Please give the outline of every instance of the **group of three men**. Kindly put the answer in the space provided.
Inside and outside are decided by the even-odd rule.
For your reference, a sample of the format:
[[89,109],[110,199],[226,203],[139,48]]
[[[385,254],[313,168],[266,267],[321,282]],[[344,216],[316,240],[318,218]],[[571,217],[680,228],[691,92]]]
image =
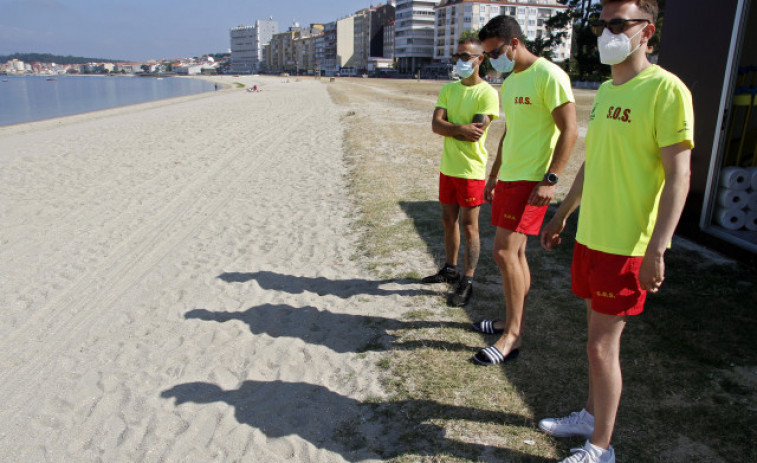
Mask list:
[[[588,316],[589,391],[585,408],[566,417],[542,420],[538,427],[556,437],[583,436],[590,440],[563,462],[615,462],[614,451],[610,443],[622,388],[619,354],[621,335],[629,316],[642,313],[647,292],[657,292],[664,279],[664,255],[680,217],[689,187],[690,155],[693,144],[693,112],[690,92],[676,76],[647,61],[647,45],[654,34],[658,8],[656,0],[603,0],[600,18],[592,23],[602,62],[611,66],[612,78],[601,86],[596,95],[587,131],[585,159],[566,198],[541,233],[541,244],[549,251],[558,243],[568,216],[581,206],[571,272],[573,293],[585,300]],[[505,320],[483,320],[473,324],[474,329],[485,334],[501,334],[499,340],[471,357],[479,365],[495,365],[517,358],[521,348],[523,315],[531,280],[526,255],[527,235],[539,235],[546,212],[578,136],[575,103],[569,78],[558,66],[528,51],[518,22],[507,16],[497,16],[481,29],[478,39],[461,39],[454,57],[461,80],[443,86],[432,119],[433,132],[445,136],[439,189],[445,240],[446,263],[437,274],[422,279],[426,283],[452,283],[456,287],[449,297],[450,305],[464,306],[473,294],[473,278],[480,251],[478,217],[481,204],[492,203],[492,224],[496,227],[494,258],[502,276],[506,310]],[[487,181],[486,176],[487,153],[484,144],[490,123],[500,115],[497,92],[479,76],[479,68],[486,56],[495,70],[509,75],[502,84],[501,95],[506,127]],[[460,224],[465,234],[464,271],[456,267],[460,241]]]

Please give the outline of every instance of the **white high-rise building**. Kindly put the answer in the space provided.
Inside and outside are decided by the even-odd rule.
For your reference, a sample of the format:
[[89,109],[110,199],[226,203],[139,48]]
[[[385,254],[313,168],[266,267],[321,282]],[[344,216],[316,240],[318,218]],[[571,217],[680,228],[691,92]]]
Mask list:
[[278,34],[278,23],[271,18],[264,20],[259,20],[252,26],[241,26],[230,29],[231,45],[231,71],[235,73],[250,73],[259,72],[264,62],[263,51],[264,47],[270,42],[273,35]]
[[[545,23],[550,18],[559,12],[564,11],[567,7],[554,0],[442,0],[441,4],[436,8],[434,45],[434,59],[443,61],[448,60],[455,53],[457,42],[464,31],[479,30],[492,18],[499,15],[507,15],[517,20],[527,40],[534,40],[538,38],[545,38],[547,33]],[[567,37],[564,42],[553,49],[553,60],[558,62],[569,58],[571,46],[570,28]]]
[[395,55],[398,71],[405,73],[415,73],[425,65],[431,63],[434,57],[434,43],[435,7],[440,4],[440,0],[397,0],[395,14]]

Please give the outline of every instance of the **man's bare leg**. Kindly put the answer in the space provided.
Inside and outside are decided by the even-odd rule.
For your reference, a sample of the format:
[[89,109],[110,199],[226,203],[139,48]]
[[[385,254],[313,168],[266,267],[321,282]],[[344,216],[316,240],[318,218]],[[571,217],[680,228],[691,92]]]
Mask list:
[[494,247],[494,258],[502,274],[506,308],[506,320],[497,322],[494,328],[506,330],[494,345],[504,356],[508,355],[511,351],[520,347],[522,322],[526,296],[530,288],[530,273],[525,254],[527,235],[498,227],[496,233]]

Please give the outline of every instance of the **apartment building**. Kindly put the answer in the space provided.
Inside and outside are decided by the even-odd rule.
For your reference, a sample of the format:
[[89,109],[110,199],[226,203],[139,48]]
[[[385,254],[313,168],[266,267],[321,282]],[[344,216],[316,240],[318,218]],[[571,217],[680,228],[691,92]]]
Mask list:
[[[393,26],[395,19],[395,14],[396,8],[394,0],[392,0],[384,4],[380,4],[372,10],[370,24],[370,51],[369,56],[379,58],[388,58],[390,59],[394,57],[394,37]],[[392,28],[391,41],[387,47],[386,32],[389,27]]]
[[319,39],[322,39],[324,32],[324,25],[312,25],[308,35],[295,39],[294,43],[296,68],[294,72],[298,74],[302,74],[313,75],[319,73],[320,69],[316,58],[317,54],[316,50],[318,45]]
[[[301,27],[296,22],[285,32],[275,34],[265,49],[265,70],[269,72],[281,72],[298,73],[301,69],[306,70],[308,66],[315,67],[315,36],[324,34],[324,25],[312,24],[307,27]],[[304,53],[312,55],[305,58]],[[304,38],[311,39],[303,42]]]
[[354,69],[355,63],[354,55],[355,53],[354,40],[355,16],[352,15],[333,22],[329,23],[324,26],[324,37],[322,61],[321,69],[326,76],[333,76],[339,74],[343,68],[347,68]]
[[353,66],[359,72],[366,70],[370,53],[371,29],[371,24],[372,8],[368,8],[357,11],[354,15],[354,36],[353,41],[354,45]]
[[231,71],[235,73],[252,73],[261,71],[264,63],[263,51],[264,47],[268,44],[274,35],[278,33],[278,23],[271,18],[267,20],[258,20],[253,26],[238,26],[230,30],[231,44]]
[[[477,30],[481,28],[492,18],[499,15],[507,15],[516,19],[520,25],[527,39],[533,40],[547,36],[545,22],[560,11],[564,11],[567,7],[554,0],[443,0],[435,10],[434,56],[435,60],[447,61],[454,54],[457,42],[464,31]],[[570,57],[571,38],[569,34],[567,39],[552,50],[554,61],[562,61]]]
[[397,0],[395,15],[395,57],[397,61],[397,69],[403,73],[416,73],[425,65],[431,63],[434,58],[434,49],[435,7],[440,4],[442,0]]
[[383,48],[382,55],[384,58],[393,59],[395,58],[395,22],[396,21],[392,20],[384,26],[383,37]]

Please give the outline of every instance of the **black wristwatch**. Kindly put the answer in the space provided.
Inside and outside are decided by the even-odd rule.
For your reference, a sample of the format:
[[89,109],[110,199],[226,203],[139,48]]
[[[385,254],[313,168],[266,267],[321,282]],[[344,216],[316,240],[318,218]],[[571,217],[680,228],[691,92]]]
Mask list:
[[551,185],[554,185],[558,183],[559,178],[556,174],[552,173],[546,173],[544,176],[544,180]]

